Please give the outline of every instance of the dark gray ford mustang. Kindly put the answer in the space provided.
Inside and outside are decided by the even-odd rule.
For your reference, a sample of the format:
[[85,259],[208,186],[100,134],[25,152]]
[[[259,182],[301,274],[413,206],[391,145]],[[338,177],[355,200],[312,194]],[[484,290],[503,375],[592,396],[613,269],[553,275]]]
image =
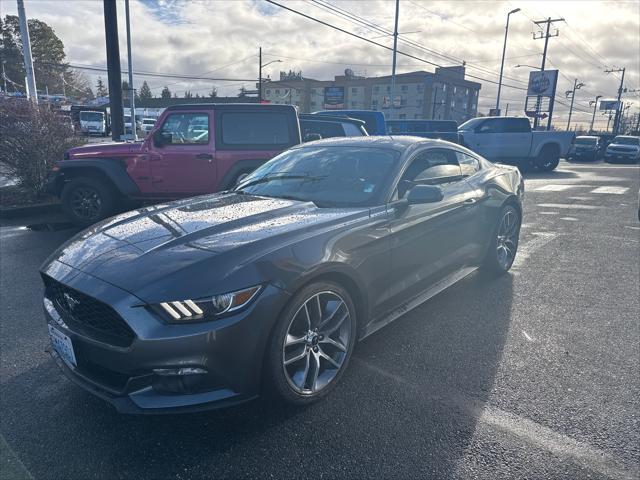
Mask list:
[[516,168],[493,164],[462,147],[447,142],[409,137],[362,137],[311,142],[286,151],[246,177],[234,190],[133,211],[111,218],[77,235],[48,259],[41,269],[45,287],[44,306],[55,359],[74,382],[112,403],[120,412],[158,413],[212,408],[246,401],[265,391],[291,403],[304,404],[321,398],[332,389],[347,366],[356,341],[372,333],[479,268],[495,275],[509,271],[516,253],[522,214],[523,182]]

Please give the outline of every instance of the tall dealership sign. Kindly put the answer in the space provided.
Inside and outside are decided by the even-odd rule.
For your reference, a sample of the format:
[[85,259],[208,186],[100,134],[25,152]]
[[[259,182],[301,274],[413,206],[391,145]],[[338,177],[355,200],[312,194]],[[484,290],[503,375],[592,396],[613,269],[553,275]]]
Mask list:
[[339,109],[344,109],[345,93],[345,87],[326,87],[324,90],[324,109],[328,110]]
[[547,118],[550,126],[552,117],[558,77],[558,70],[530,71],[525,108],[525,112],[527,116],[540,119]]
[[616,100],[600,100],[600,111],[617,111],[619,107],[619,102]]

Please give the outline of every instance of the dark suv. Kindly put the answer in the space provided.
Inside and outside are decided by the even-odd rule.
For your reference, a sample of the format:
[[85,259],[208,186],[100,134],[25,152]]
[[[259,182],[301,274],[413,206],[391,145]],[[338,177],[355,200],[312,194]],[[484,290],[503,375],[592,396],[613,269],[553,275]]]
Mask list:
[[61,198],[65,212],[74,223],[89,225],[112,214],[124,200],[155,201],[209,193],[230,188],[242,176],[250,172],[274,156],[301,141],[299,124],[295,107],[284,105],[218,104],[176,105],[167,108],[159,118],[155,127],[142,143],[91,144],[71,149],[65,153],[65,158],[55,164],[48,180],[48,190]]

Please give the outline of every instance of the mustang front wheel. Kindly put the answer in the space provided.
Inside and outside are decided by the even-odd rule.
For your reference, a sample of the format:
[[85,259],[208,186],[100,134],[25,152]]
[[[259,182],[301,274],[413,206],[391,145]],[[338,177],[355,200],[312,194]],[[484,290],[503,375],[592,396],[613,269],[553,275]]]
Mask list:
[[267,382],[276,395],[287,402],[300,405],[310,403],[326,395],[333,387],[346,368],[355,342],[356,332],[356,318],[354,305],[347,291],[339,285],[332,282],[319,282],[306,287],[296,295],[277,323],[269,346],[267,368]]
[[514,261],[518,246],[521,221],[518,211],[512,205],[507,205],[501,210],[496,228],[492,237],[492,240],[481,268],[485,271],[492,274],[499,275],[508,271],[511,267]]

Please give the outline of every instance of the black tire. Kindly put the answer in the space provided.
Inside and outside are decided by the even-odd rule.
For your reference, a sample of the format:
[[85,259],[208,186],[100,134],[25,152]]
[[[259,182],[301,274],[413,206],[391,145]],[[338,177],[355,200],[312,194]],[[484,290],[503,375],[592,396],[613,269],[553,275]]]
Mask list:
[[[490,276],[498,276],[508,272],[512,265],[516,255],[518,246],[521,221],[521,217],[519,212],[513,205],[506,205],[501,210],[493,232],[490,244],[480,269],[484,273]],[[510,259],[505,263],[500,257],[498,246],[498,239],[504,220],[507,215],[512,215],[514,228],[514,238],[512,247],[513,253]]]
[[551,171],[555,169],[559,164],[560,156],[559,149],[554,145],[545,145],[542,149],[536,158],[534,163],[538,170],[543,171]]
[[87,226],[97,222],[111,215],[115,212],[116,202],[116,195],[113,188],[103,180],[91,177],[78,177],[73,179],[64,186],[61,197],[63,209],[65,213],[72,222],[80,226]]
[[[322,281],[310,284],[300,290],[291,300],[280,316],[272,332],[265,355],[265,362],[263,386],[266,393],[280,401],[299,406],[308,405],[317,401],[326,396],[335,386],[346,369],[354,347],[357,333],[356,308],[347,290],[337,283],[328,281]],[[340,356],[340,366],[337,370],[330,368],[326,360],[318,361],[317,365],[324,364],[323,377],[328,372],[332,378],[323,386],[315,392],[303,392],[296,390],[290,373],[284,371],[291,367],[285,367],[286,350],[285,343],[292,325],[300,319],[296,314],[303,315],[303,308],[305,303],[319,294],[324,296],[326,292],[335,294],[343,300],[343,306],[338,306],[335,311],[342,308],[348,309],[349,321],[347,325],[342,324],[339,332],[348,331],[349,335],[344,353],[340,353],[337,348],[333,354]],[[300,353],[307,352],[311,355],[310,349],[315,349],[319,345],[326,350],[322,353],[333,352],[325,347],[326,343],[316,342],[315,346],[303,342],[293,348],[301,348]],[[303,389],[307,384],[307,370],[302,377]],[[299,354],[295,351],[289,350],[292,357]],[[300,361],[305,362],[304,356]],[[316,387],[314,382],[311,388]],[[309,370],[310,376],[314,374]]]

